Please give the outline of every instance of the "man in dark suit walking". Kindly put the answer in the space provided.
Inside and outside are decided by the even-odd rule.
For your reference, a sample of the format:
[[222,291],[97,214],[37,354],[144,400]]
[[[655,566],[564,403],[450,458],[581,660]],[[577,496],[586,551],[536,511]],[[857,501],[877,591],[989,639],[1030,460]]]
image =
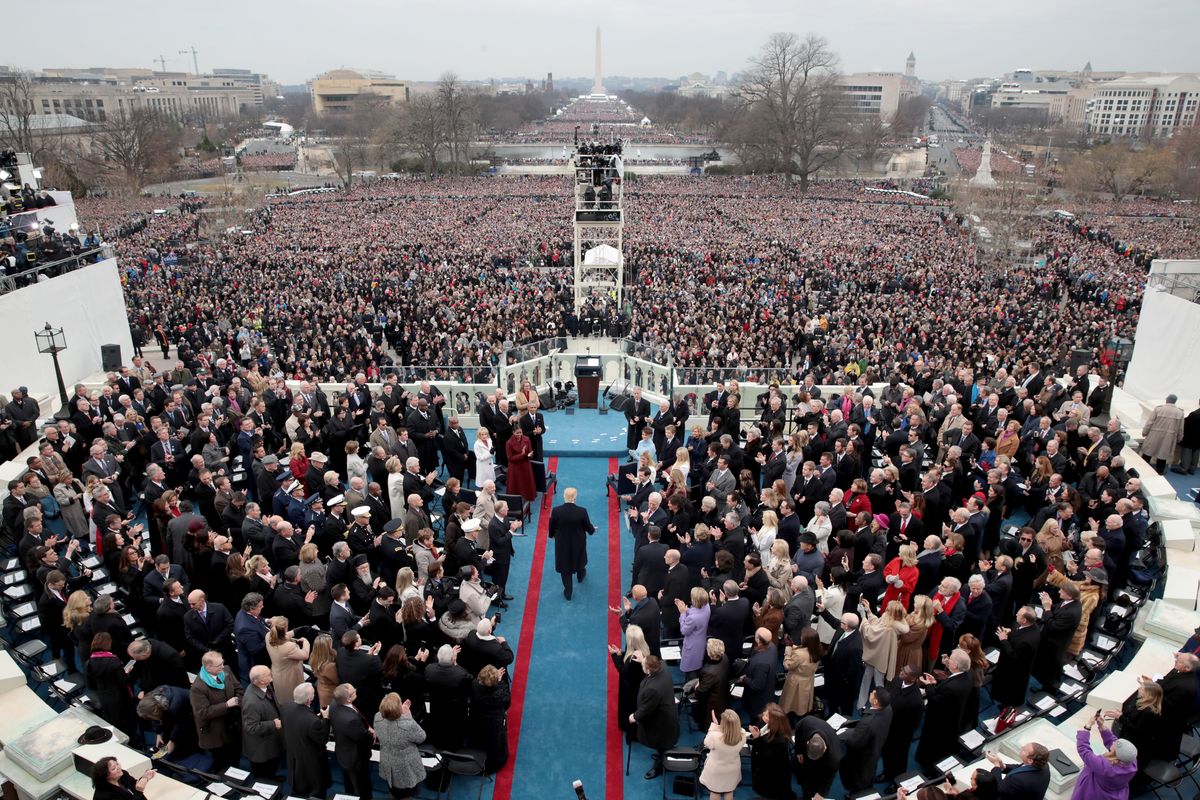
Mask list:
[[577,491],[574,487],[567,487],[563,493],[563,504],[553,509],[550,516],[548,537],[555,540],[555,569],[560,574],[564,588],[564,597],[569,601],[572,597],[572,574],[581,584],[586,576],[587,553],[586,548],[586,537],[595,533],[595,526],[591,523],[587,510],[576,505]]
[[329,720],[335,742],[335,756],[344,773],[347,792],[355,794],[362,800],[371,800],[372,794],[370,769],[372,745],[375,737],[374,730],[368,724],[366,718],[354,704],[359,694],[351,683],[342,683],[334,689],[333,703],[329,710]]

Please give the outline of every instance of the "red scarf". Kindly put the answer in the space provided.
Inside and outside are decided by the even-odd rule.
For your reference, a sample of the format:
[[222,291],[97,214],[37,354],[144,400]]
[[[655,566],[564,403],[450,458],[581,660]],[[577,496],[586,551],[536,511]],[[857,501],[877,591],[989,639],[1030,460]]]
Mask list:
[[[940,645],[943,632],[943,626],[939,623],[935,621],[931,627],[929,633],[929,640],[928,655],[931,662],[936,663],[938,655],[940,651]],[[943,612],[949,615],[956,605],[961,596],[960,592],[956,592],[948,598],[940,594],[935,595],[935,600],[940,598],[942,602]]]

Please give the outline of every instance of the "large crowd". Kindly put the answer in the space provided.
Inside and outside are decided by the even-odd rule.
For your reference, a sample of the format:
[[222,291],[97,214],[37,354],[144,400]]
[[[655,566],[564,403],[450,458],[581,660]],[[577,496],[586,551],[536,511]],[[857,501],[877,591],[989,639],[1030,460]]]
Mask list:
[[[150,333],[209,363],[222,356],[273,374],[338,381],[361,371],[373,378],[398,365],[439,366],[469,371],[492,369],[507,347],[581,329],[581,317],[605,320],[602,329],[670,350],[695,382],[756,370],[782,370],[784,382],[798,382],[810,371],[819,383],[854,383],[862,374],[878,379],[921,362],[935,369],[1019,369],[1031,362],[1065,365],[1073,347],[1101,354],[1113,337],[1133,335],[1148,248],[1114,244],[1105,232],[1050,218],[1037,223],[1037,246],[1047,263],[1016,265],[983,252],[949,207],[910,195],[867,191],[872,186],[850,181],[818,182],[806,196],[770,177],[691,178],[641,177],[625,188],[628,285],[622,306],[597,296],[579,316],[571,306],[570,184],[565,177],[504,177],[381,181],[334,193],[272,199],[236,236],[192,239],[200,224],[193,205],[149,218],[149,226],[114,243],[131,267],[126,286],[130,318],[150,342]],[[1175,234],[1138,229],[1158,247]]]
[[[1133,332],[1148,251],[1064,217],[1038,223],[1043,265],[1014,266],[984,257],[958,215],[936,202],[847,181],[819,182],[805,198],[777,179],[750,177],[705,180],[639,179],[626,188],[631,289],[610,317],[635,341],[672,352],[679,369],[714,386],[695,406],[668,400],[655,411],[636,389],[625,408],[633,478],[617,485],[634,552],[619,615],[625,641],[611,650],[620,685],[615,726],[651,752],[654,779],[688,712],[706,735],[702,785],[721,797],[742,781],[742,746],[750,744],[752,787],[761,797],[826,796],[836,779],[848,794],[894,781],[915,764],[932,779],[992,704],[1003,725],[1016,724],[1034,690],[1056,693],[1092,632],[1111,625],[1105,609],[1117,590],[1144,586],[1152,566],[1136,556],[1150,539],[1140,482],[1122,458],[1127,436],[1109,415],[1113,376],[1100,357],[1109,338]],[[526,669],[494,626],[519,588],[507,582],[521,505],[536,500],[544,418],[529,386],[479,405],[480,429],[468,437],[435,380],[404,390],[390,365],[454,365],[489,379],[505,348],[571,330],[569,186],[563,178],[399,180],[270,202],[234,236],[204,235],[200,200],[141,213],[132,226],[102,200],[78,207],[121,253],[136,354],[96,392],[77,385],[66,417],[40,431],[21,391],[5,406],[6,436],[40,449],[3,503],[3,522],[37,587],[40,623],[53,655],[81,668],[102,717],[130,735],[150,735],[177,760],[203,750],[215,771],[247,761],[255,776],[286,775],[293,796],[324,796],[332,785],[329,737],[348,793],[367,799],[377,778],[403,798],[427,777],[417,746],[476,751],[486,773],[504,768],[511,673]],[[1196,654],[1188,649],[1161,680],[1145,680],[1115,720],[1092,720],[1081,734],[1076,797],[1091,798],[1178,752],[1198,694]],[[1187,471],[1200,451],[1200,410],[1188,415],[1170,399],[1143,430],[1142,454],[1163,471],[1183,444]],[[974,795],[1040,799],[1050,780],[1047,748],[1030,743],[1015,763],[974,774]],[[785,385],[743,403],[737,381],[715,382],[731,367],[741,377],[771,366]],[[1091,726],[1099,724],[1109,758],[1086,757]],[[1089,365],[1061,374],[1070,347],[1090,350]],[[578,560],[555,557],[568,601]],[[143,790],[117,768],[95,779]],[[323,394],[316,378],[345,387]]]
[[[1034,690],[1056,694],[1093,630],[1109,630],[1108,601],[1122,588],[1144,586],[1151,566],[1136,556],[1150,539],[1140,481],[1122,459],[1127,436],[1108,414],[1112,384],[1086,365],[1066,380],[1036,360],[1014,371],[916,366],[911,375],[892,374],[879,391],[860,384],[829,395],[806,383],[793,417],[776,390],[760,404],[741,402],[736,382],[716,383],[698,408],[663,402],[656,414],[636,390],[624,411],[637,467],[620,496],[634,555],[619,616],[626,637],[609,649],[620,680],[615,726],[652,753],[651,779],[681,735],[680,713],[693,714],[708,753],[699,780],[717,798],[742,781],[742,749],[750,745],[752,788],[764,798],[828,796],[835,779],[851,794],[909,773],[909,748],[919,730],[915,765],[934,779],[993,702],[1002,724],[1017,724]],[[328,396],[306,380],[295,389],[236,359],[180,354],[173,364],[137,355],[94,392],[77,385],[66,418],[19,434],[40,449],[3,504],[3,521],[36,587],[40,629],[54,656],[81,668],[100,716],[130,736],[151,736],[174,762],[204,751],[211,772],[247,762],[255,777],[286,776],[292,796],[326,796],[332,784],[329,738],[348,794],[369,799],[376,776],[400,799],[428,778],[418,744],[455,754],[466,746],[488,774],[506,765],[510,675],[526,669],[494,626],[518,587],[507,583],[521,508],[539,494],[534,469],[545,425],[535,391],[484,399],[475,437],[466,436],[435,383],[403,392],[392,375],[376,393],[361,373]],[[1177,755],[1198,695],[1196,655],[1188,648],[1160,680],[1145,679],[1115,720],[1090,720],[1080,737],[1076,798],[1110,797],[1096,788],[1127,786],[1142,767]],[[1050,780],[1047,748],[1035,743],[971,779],[991,797],[1042,798]],[[1200,409],[1187,416],[1168,399],[1144,430],[1143,454],[1163,470],[1177,443],[1200,453]],[[578,550],[554,559],[570,601],[571,574],[584,572]],[[589,524],[560,516],[556,549]],[[1099,724],[1109,759],[1091,753],[1091,726]],[[146,788],[116,768],[94,779]]]

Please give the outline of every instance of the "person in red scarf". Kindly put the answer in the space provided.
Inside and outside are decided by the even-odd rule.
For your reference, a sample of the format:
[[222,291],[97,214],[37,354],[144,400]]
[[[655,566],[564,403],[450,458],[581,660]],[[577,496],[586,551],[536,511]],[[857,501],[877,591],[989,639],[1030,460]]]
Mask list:
[[898,601],[908,611],[911,606],[911,597],[919,577],[919,570],[917,564],[917,549],[915,544],[909,543],[900,547],[898,556],[892,559],[884,568],[884,579],[887,586],[881,607],[886,608],[891,601]]
[[955,647],[957,640],[957,630],[966,615],[966,606],[960,595],[961,583],[957,578],[945,577],[932,595],[935,616],[929,632],[927,653],[930,662],[938,663],[941,655],[949,654]]

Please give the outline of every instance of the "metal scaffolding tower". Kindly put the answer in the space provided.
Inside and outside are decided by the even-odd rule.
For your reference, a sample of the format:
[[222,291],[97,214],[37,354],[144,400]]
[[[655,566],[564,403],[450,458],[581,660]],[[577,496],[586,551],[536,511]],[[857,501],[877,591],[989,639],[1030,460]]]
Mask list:
[[622,242],[624,220],[622,147],[621,142],[580,141],[576,130],[576,151],[572,159],[574,170],[574,304],[577,311],[594,295],[606,297],[619,308],[621,304],[624,273]]

